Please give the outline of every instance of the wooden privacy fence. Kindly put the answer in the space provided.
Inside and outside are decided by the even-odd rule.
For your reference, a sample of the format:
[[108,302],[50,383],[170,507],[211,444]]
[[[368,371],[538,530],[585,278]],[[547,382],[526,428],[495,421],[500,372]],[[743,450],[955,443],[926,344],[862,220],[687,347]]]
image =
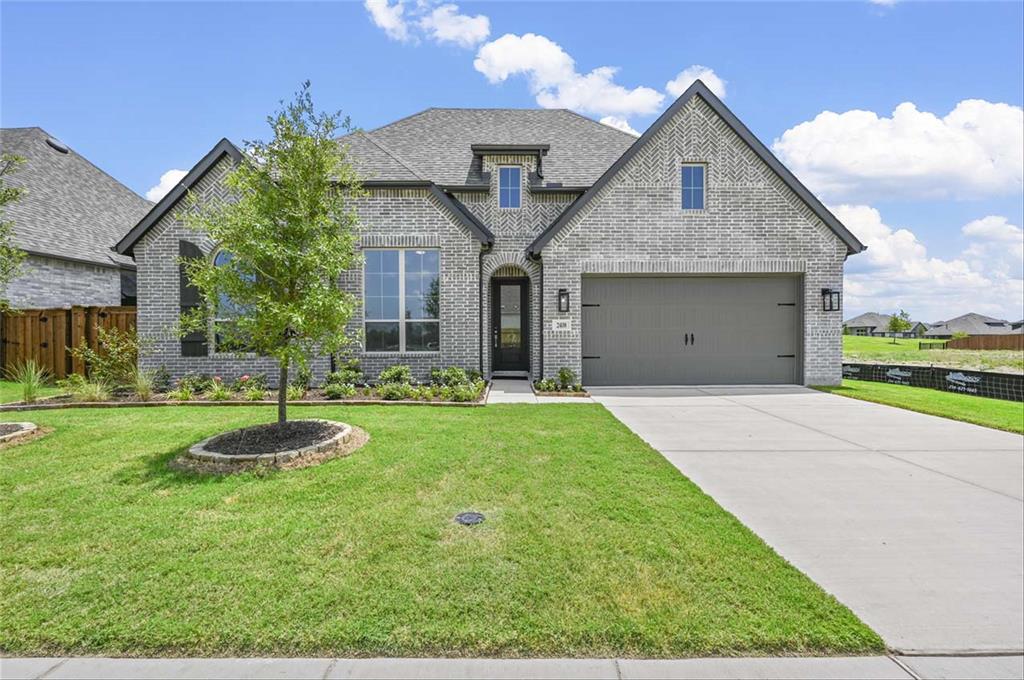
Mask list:
[[94,350],[99,350],[98,329],[118,329],[124,331],[134,330],[136,325],[136,307],[73,307],[69,309],[38,309],[20,310],[0,315],[0,366],[4,373],[29,360],[47,369],[58,379],[66,377],[70,372],[85,375],[86,368],[82,362],[71,355],[69,348],[78,346],[84,343]]
[[1015,333],[1004,335],[978,335],[949,340],[946,345],[946,349],[996,350],[1013,350],[1024,351],[1024,334]]

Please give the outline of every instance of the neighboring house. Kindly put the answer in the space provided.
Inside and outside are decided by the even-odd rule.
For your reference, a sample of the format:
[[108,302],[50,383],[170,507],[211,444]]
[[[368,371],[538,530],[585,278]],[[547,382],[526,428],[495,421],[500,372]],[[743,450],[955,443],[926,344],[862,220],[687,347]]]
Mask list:
[[892,317],[891,315],[868,312],[852,318],[844,322],[843,327],[844,333],[851,335],[881,337],[892,337],[907,338],[922,337],[929,327],[926,323],[912,320],[910,329],[904,332],[895,333],[888,330],[890,321]]
[[[432,367],[458,365],[491,375],[550,376],[567,366],[587,384],[839,383],[841,376],[841,312],[824,310],[839,303],[845,258],[865,247],[795,179],[701,81],[691,86],[639,139],[566,110],[430,109],[369,132],[358,132],[343,138],[370,194],[358,203],[365,266],[346,275],[340,284],[363,299],[363,307],[346,330],[366,335],[358,357],[370,378],[390,364],[407,363],[422,380]],[[223,176],[242,154],[224,139],[118,245],[119,253],[134,254],[139,270],[139,329],[155,350],[142,360],[145,367],[166,366],[173,376],[195,371],[229,376],[245,371],[274,371],[268,359],[218,352],[215,333],[179,339],[173,331],[181,311],[198,303],[194,289],[181,276],[177,257],[216,257],[216,244],[184,228],[173,210],[188,190],[203,198],[224,195]],[[332,358],[315,357],[313,370],[324,373]]]
[[957,333],[965,333],[970,336],[979,335],[1001,335],[1016,332],[1009,321],[998,319],[975,313],[969,313],[946,321],[940,321],[932,324],[925,333],[925,337],[938,338],[950,338]]
[[27,190],[19,199],[4,208],[4,219],[13,222],[14,245],[27,252],[20,275],[10,283],[5,294],[14,308],[51,308],[78,305],[114,306],[135,303],[135,266],[131,258],[113,251],[113,247],[131,224],[135,223],[151,209],[152,205],[39,127],[0,129],[0,151],[25,158],[22,166],[4,181]]

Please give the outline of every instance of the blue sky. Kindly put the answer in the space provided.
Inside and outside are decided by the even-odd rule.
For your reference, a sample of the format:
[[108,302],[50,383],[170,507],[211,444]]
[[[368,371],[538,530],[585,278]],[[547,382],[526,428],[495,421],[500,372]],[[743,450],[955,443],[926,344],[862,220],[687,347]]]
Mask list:
[[135,190],[146,195],[171,170],[187,170],[222,136],[237,141],[265,135],[264,116],[309,78],[319,107],[344,109],[356,125],[369,129],[430,106],[521,107],[561,105],[641,131],[672,101],[670,81],[684,87],[687,72],[724,82],[725,103],[871,247],[848,262],[846,313],[904,307],[919,319],[934,320],[973,310],[1016,319],[1024,315],[1021,158],[1024,144],[1024,4],[1020,3],[547,3],[452,3],[374,0],[364,3],[3,3],[0,7],[0,122],[4,127],[40,125]]

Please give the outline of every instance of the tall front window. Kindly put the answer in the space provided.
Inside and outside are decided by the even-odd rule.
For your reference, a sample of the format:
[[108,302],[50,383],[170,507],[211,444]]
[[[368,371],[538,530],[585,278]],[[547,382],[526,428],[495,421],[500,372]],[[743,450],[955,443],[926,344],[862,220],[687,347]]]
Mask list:
[[513,166],[499,168],[499,207],[506,209],[515,209],[520,208],[521,202],[521,168]]
[[435,250],[365,250],[364,293],[365,317],[364,328],[367,352],[437,352],[440,346],[439,317],[440,280],[439,275],[439,252]]
[[687,210],[700,210],[705,208],[705,166],[700,164],[688,164],[682,166],[681,174],[682,198],[682,209]]
[[[221,293],[216,305],[213,324],[214,352],[245,352],[251,349],[248,342],[241,335],[237,329],[237,322],[247,311],[246,307],[234,301],[226,293]],[[219,267],[230,266],[234,255],[227,250],[218,250],[214,257],[213,263]]]

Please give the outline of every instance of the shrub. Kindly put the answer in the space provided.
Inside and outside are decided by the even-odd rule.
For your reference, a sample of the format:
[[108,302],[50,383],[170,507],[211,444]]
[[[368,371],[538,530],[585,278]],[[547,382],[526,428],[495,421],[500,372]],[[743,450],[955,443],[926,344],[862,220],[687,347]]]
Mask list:
[[108,382],[100,380],[90,380],[78,374],[73,374],[58,382],[58,386],[69,393],[74,402],[104,402],[110,400],[113,388]]
[[191,401],[194,397],[196,391],[189,382],[188,382],[183,379],[179,380],[177,388],[167,393],[168,399],[174,401]]
[[290,401],[297,401],[303,399],[307,391],[304,386],[295,384],[294,383],[287,386],[286,391],[286,398]]
[[266,389],[263,385],[256,383],[245,388],[242,392],[243,399],[249,401],[263,401],[266,397]]
[[260,373],[258,374],[245,374],[235,379],[232,383],[231,388],[233,392],[242,392],[252,388],[258,388],[263,390],[267,389],[268,380],[266,374]]
[[154,384],[154,375],[150,372],[140,370],[136,369],[131,387],[132,391],[140,401],[149,401],[152,397],[155,391]]
[[356,393],[356,388],[353,384],[339,383],[327,383],[324,388],[324,394],[327,399],[339,399],[353,397]]
[[205,392],[205,396],[212,401],[223,401],[230,400],[233,395],[232,391],[219,377],[215,377]]
[[411,399],[417,394],[417,390],[411,385],[407,383],[397,382],[386,382],[379,385],[376,389],[376,393],[379,398],[385,400],[396,400]]
[[152,374],[153,387],[155,391],[160,393],[167,392],[171,386],[171,379],[170,374],[166,366],[162,365]]
[[540,392],[551,392],[558,391],[558,385],[553,378],[545,378],[537,381],[535,384],[535,389]]
[[342,363],[337,370],[328,374],[325,380],[325,385],[334,384],[344,384],[355,385],[363,383],[363,373],[358,359],[350,358]]
[[477,382],[483,380],[483,374],[479,370],[475,369],[468,370],[468,377],[471,382]]
[[486,385],[482,380],[474,382],[451,387],[451,392],[448,400],[455,402],[468,402],[477,400],[481,395]]
[[448,386],[462,385],[470,383],[470,379],[464,369],[457,367],[451,367],[444,369],[433,369],[431,372],[431,382],[435,384],[447,385]]
[[951,339],[964,339],[970,336],[966,331],[957,331],[952,334]]
[[291,386],[302,387],[303,393],[308,390],[313,381],[313,370],[307,366],[300,366],[297,370],[295,376],[291,382]]
[[383,370],[378,377],[378,382],[383,384],[390,383],[407,385],[412,383],[412,374],[409,366],[398,364],[389,367]]
[[215,382],[213,377],[207,374],[187,374],[178,380],[177,385],[179,390],[184,387],[188,389],[191,394],[204,393],[208,391]]
[[8,372],[7,377],[11,380],[19,384],[22,400],[26,403],[32,403],[36,401],[43,386],[50,381],[51,375],[49,371],[32,360],[27,360]]
[[577,383],[577,378],[575,373],[570,369],[566,367],[561,367],[557,373],[557,380],[560,387],[565,390],[570,390],[573,385]]
[[116,388],[131,387],[134,383],[138,358],[140,351],[140,345],[136,331],[122,331],[116,328],[98,328],[97,332],[99,351],[95,351],[84,343],[70,350],[73,357],[84,362],[88,368],[90,378],[107,383]]
[[432,400],[434,393],[433,388],[429,385],[424,385],[413,388],[413,394],[412,398],[423,401],[428,401]]

